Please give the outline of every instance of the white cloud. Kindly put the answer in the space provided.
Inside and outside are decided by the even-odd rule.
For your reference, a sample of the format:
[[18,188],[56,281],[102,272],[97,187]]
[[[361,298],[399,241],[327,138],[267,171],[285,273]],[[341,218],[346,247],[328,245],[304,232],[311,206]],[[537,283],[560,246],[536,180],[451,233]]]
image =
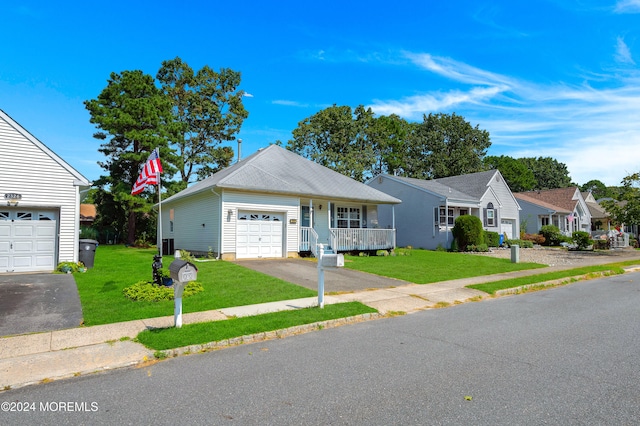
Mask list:
[[417,66],[457,83],[457,87],[446,92],[436,91],[402,98],[398,100],[375,100],[371,106],[375,113],[383,115],[396,114],[407,119],[421,120],[423,114],[434,112],[457,113],[473,124],[490,131],[492,142],[488,155],[508,155],[514,157],[550,156],[566,164],[573,180],[580,184],[596,178],[608,185],[619,185],[622,178],[640,169],[640,128],[637,123],[640,112],[640,79],[635,75],[599,74],[599,84],[604,87],[606,82],[610,87],[595,88],[587,84],[573,85],[561,82],[546,84],[531,82],[487,71],[447,58],[434,57],[428,54],[406,54]]
[[309,106],[308,104],[304,104],[296,101],[286,100],[275,100],[271,102],[273,103],[271,104],[286,106],[299,107],[303,108]]
[[246,92],[242,95],[245,97],[253,98],[254,96],[255,95]]
[[620,0],[616,3],[614,11],[617,13],[640,13],[640,0]]
[[628,64],[635,64],[633,59],[629,48],[622,37],[617,37],[616,50],[615,58],[617,62]]

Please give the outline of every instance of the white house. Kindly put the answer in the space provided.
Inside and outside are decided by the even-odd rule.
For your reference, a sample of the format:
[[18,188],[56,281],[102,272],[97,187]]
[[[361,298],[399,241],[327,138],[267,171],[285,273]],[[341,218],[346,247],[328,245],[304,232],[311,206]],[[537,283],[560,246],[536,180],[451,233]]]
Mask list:
[[197,254],[211,253],[223,259],[294,257],[306,252],[314,254],[318,243],[324,244],[328,250],[341,251],[390,249],[395,247],[395,230],[379,228],[377,210],[379,204],[393,205],[401,201],[397,199],[275,145],[271,145],[162,201],[161,213],[163,252],[170,253],[175,249],[183,249]]
[[555,225],[564,235],[570,235],[575,231],[591,232],[591,212],[581,193],[577,187],[569,187],[546,190],[522,192],[514,194],[522,208],[520,220],[524,224],[525,232],[532,234],[538,233],[543,225]]
[[368,181],[366,185],[401,199],[402,203],[393,210],[381,205],[379,209],[379,222],[383,227],[395,222],[397,233],[397,245],[402,246],[410,246],[428,249],[444,248],[449,249],[453,240],[452,231],[455,220],[458,216],[470,214],[479,217],[482,221],[485,230],[504,234],[507,239],[519,238],[519,205],[499,171],[489,171],[431,180],[426,180],[386,175],[379,175]]
[[79,253],[79,219],[81,191],[87,189],[91,184],[88,180],[22,127],[4,112],[0,110],[0,234],[0,273],[17,272],[53,271],[60,261],[78,261]]

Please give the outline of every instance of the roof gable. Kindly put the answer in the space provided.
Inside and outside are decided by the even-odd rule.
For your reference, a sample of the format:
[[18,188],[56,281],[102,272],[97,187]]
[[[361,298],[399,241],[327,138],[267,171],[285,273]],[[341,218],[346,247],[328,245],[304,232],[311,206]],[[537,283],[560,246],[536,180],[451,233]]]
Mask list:
[[498,172],[496,169],[487,171],[435,179],[435,181],[447,186],[457,189],[459,191],[481,200],[489,189],[491,181]]
[[569,187],[565,188],[559,188],[547,190],[534,191],[530,191],[522,193],[515,193],[516,198],[525,199],[530,202],[549,208],[560,211],[566,211],[570,212],[574,210],[579,202],[581,197],[580,193],[576,187]]
[[310,197],[326,198],[378,204],[398,204],[400,200],[332,170],[302,157],[277,145],[272,145],[261,150],[225,169],[195,184],[164,201],[168,202],[203,191],[218,188],[265,193],[282,194]]
[[77,185],[82,186],[90,186],[91,182],[85,177],[71,166],[25,129],[2,110],[0,108],[0,119],[6,122],[6,123],[23,137],[29,141],[46,155],[51,158],[54,162],[58,164],[69,173],[77,180]]
[[385,177],[414,187],[446,199],[452,199],[460,201],[472,202],[477,203],[480,199],[475,198],[452,187],[441,183],[437,180],[429,180],[414,178],[385,175]]

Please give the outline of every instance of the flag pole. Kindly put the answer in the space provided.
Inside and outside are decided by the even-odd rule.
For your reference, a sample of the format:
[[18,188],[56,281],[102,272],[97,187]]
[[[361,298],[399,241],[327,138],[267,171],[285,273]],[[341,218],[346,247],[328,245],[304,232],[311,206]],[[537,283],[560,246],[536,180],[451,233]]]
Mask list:
[[163,246],[162,233],[162,218],[161,195],[161,180],[159,172],[158,175],[158,187],[157,185],[158,192],[159,210],[157,222],[158,234],[159,243],[158,247],[160,256],[163,257],[163,249],[162,244]]

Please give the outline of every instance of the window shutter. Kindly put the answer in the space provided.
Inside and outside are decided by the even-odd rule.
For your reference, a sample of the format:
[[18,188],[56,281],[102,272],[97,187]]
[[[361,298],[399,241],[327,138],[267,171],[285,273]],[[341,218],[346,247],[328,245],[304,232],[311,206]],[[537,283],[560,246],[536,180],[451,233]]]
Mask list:
[[361,227],[363,228],[367,228],[367,207],[366,205],[362,205],[362,223]]
[[483,223],[486,228],[487,226],[487,209],[485,208],[483,208]]
[[434,207],[434,226],[438,227],[440,222],[439,221],[439,207]]
[[336,213],[336,208],[335,203],[331,203],[331,207],[330,214],[331,215],[330,222],[332,228],[335,228],[336,226],[336,217],[335,219]]

